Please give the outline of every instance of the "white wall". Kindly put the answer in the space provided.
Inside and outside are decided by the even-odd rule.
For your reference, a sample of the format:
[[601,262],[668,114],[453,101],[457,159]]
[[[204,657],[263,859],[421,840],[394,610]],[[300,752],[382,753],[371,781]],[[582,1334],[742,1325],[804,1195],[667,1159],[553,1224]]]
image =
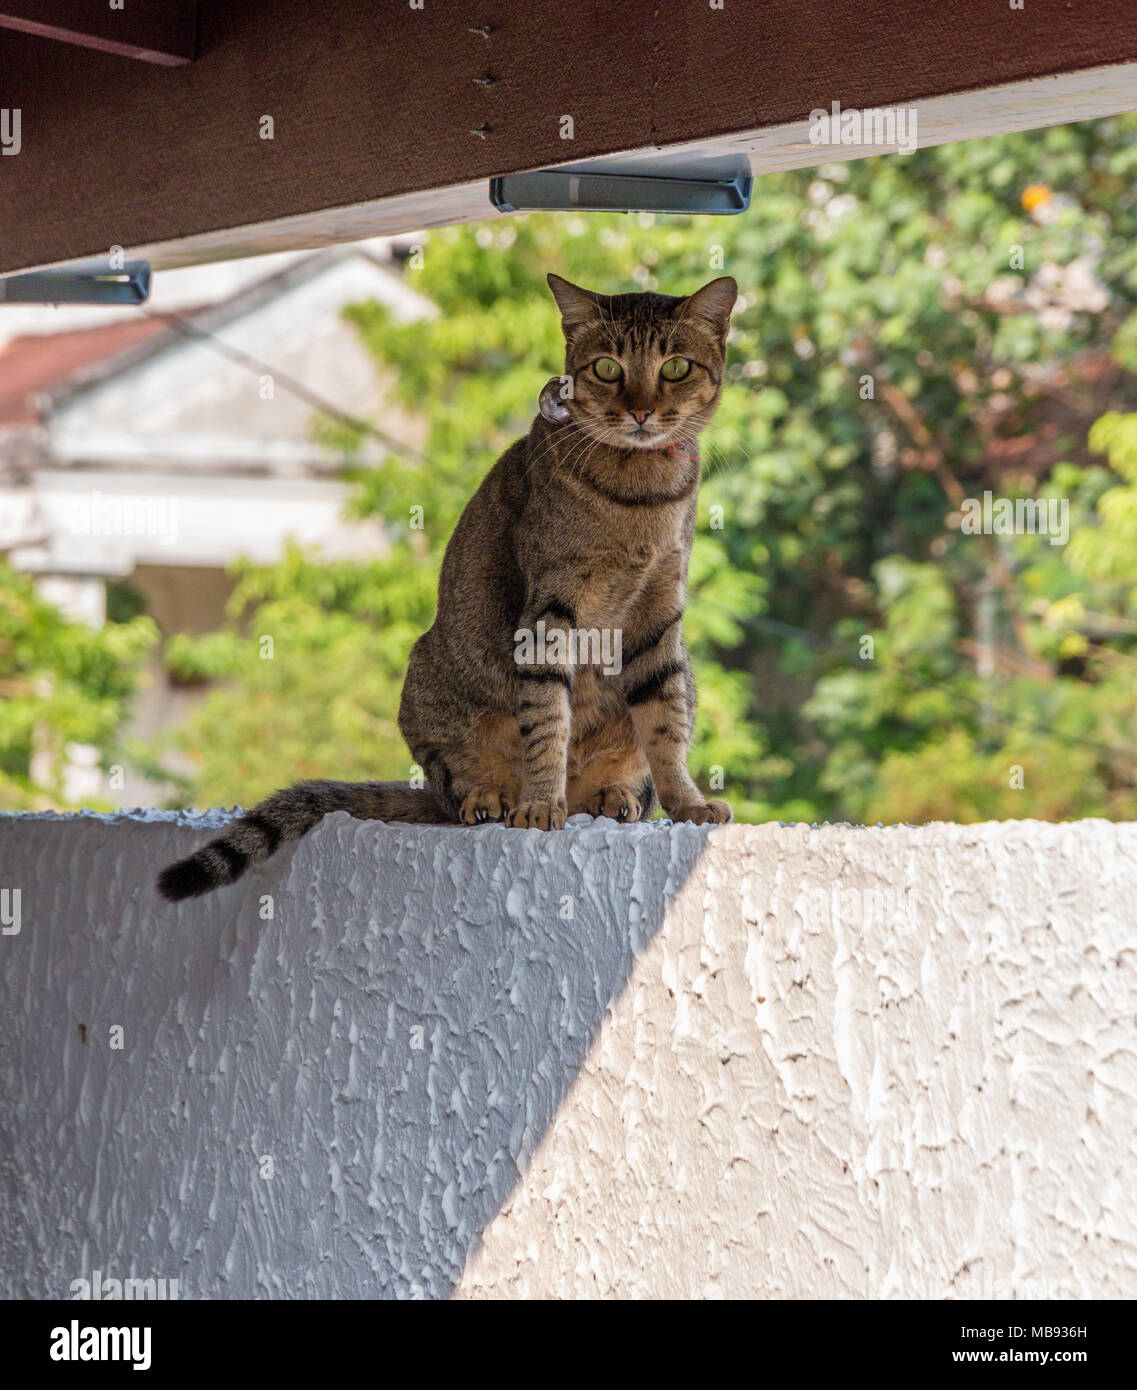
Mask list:
[[182,1296],[607,1296],[1132,1297],[1137,1293],[1137,827],[1096,822],[911,828],[579,826],[560,833],[384,827],[337,816],[237,887],[173,909],[152,896],[153,869],[206,839],[205,821],[148,813],[141,819],[0,816],[0,919],[12,921],[12,889],[20,890],[20,933],[0,936],[0,1206],[0,1296],[63,1295],[80,1276],[178,1278]]
[[246,460],[303,466],[320,459],[337,463],[339,454],[312,444],[313,405],[276,382],[270,399],[262,398],[261,375],[255,366],[234,364],[219,348],[220,343],[299,383],[339,410],[375,420],[398,438],[423,435],[388,398],[393,374],[380,367],[355,328],[341,318],[345,306],[376,300],[387,307],[397,323],[438,314],[436,307],[405,282],[398,271],[379,265],[365,255],[348,255],[323,264],[309,276],[237,314],[212,331],[216,340],[188,339],[104,380],[55,410],[49,422],[50,446],[56,460],[153,468],[157,459],[208,474],[221,471],[219,465]]

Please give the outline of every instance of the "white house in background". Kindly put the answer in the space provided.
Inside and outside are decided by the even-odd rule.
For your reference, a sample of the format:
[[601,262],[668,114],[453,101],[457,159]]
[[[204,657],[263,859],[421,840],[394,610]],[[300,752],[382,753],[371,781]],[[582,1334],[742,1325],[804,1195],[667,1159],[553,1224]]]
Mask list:
[[[390,405],[390,383],[341,314],[345,306],[374,299],[387,307],[397,322],[433,315],[437,308],[405,282],[393,242],[378,239],[314,253],[289,253],[159,274],[149,305],[137,308],[11,306],[0,309],[0,550],[14,567],[36,576],[40,589],[67,612],[96,625],[104,621],[107,582],[126,579],[140,592],[164,632],[207,632],[220,627],[232,585],[224,570],[240,554],[264,563],[277,561],[290,537],[338,558],[381,553],[386,541],[378,525],[345,523],[341,456],[313,442],[312,422],[321,401],[349,416],[375,421],[398,444],[421,445],[424,426]],[[146,736],[180,719],[203,693],[173,686],[157,653],[131,731]],[[131,805],[153,799],[155,788],[129,774],[121,791],[110,791],[94,769],[94,750],[75,749],[68,789],[75,799],[95,795]],[[373,441],[360,461],[380,458],[383,446]]]

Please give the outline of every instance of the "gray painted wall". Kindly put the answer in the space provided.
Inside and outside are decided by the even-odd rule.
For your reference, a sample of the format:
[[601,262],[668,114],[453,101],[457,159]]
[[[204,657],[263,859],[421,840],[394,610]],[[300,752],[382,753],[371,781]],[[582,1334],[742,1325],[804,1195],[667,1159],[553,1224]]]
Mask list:
[[224,813],[182,818],[151,812],[137,818],[0,817],[0,1123],[0,1296],[66,1296],[80,1277],[178,1279],[181,1298],[317,1296],[410,1297],[541,1295],[1060,1297],[1137,1295],[1137,936],[1137,827],[1094,822],[887,829],[577,825],[561,833],[386,827],[336,816],[237,887],[175,909],[152,896],[153,868],[200,843]]

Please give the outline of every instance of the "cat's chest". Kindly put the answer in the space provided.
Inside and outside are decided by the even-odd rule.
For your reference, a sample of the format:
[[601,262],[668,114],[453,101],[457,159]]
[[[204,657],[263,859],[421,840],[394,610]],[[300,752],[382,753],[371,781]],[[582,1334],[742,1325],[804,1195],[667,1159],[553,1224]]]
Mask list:
[[579,625],[590,627],[627,628],[635,616],[658,607],[674,608],[686,579],[687,547],[676,537],[665,543],[645,538],[630,538],[621,545],[603,549],[590,556],[579,572],[575,608]]

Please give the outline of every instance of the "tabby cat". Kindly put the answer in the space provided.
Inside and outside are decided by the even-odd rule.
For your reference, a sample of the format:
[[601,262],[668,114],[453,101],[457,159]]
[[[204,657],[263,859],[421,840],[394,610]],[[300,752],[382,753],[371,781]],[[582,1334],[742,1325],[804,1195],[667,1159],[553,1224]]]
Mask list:
[[659,800],[673,820],[723,823],[732,815],[725,802],[703,798],[686,767],[696,694],[681,628],[700,474],[696,439],[719,403],[729,318],[738,290],[732,278],[718,278],[686,298],[652,293],[597,295],[550,274],[547,280],[561,312],[566,348],[565,376],[548,384],[529,434],[507,449],[468,502],[444,554],[436,620],[411,651],[398,723],[426,784],[309,781],[272,794],[195,854],[162,870],[157,889],[174,901],[228,884],[337,809],[365,819],[440,824],[504,821],[509,826],[555,830],[577,811],[631,822],[651,816]]

